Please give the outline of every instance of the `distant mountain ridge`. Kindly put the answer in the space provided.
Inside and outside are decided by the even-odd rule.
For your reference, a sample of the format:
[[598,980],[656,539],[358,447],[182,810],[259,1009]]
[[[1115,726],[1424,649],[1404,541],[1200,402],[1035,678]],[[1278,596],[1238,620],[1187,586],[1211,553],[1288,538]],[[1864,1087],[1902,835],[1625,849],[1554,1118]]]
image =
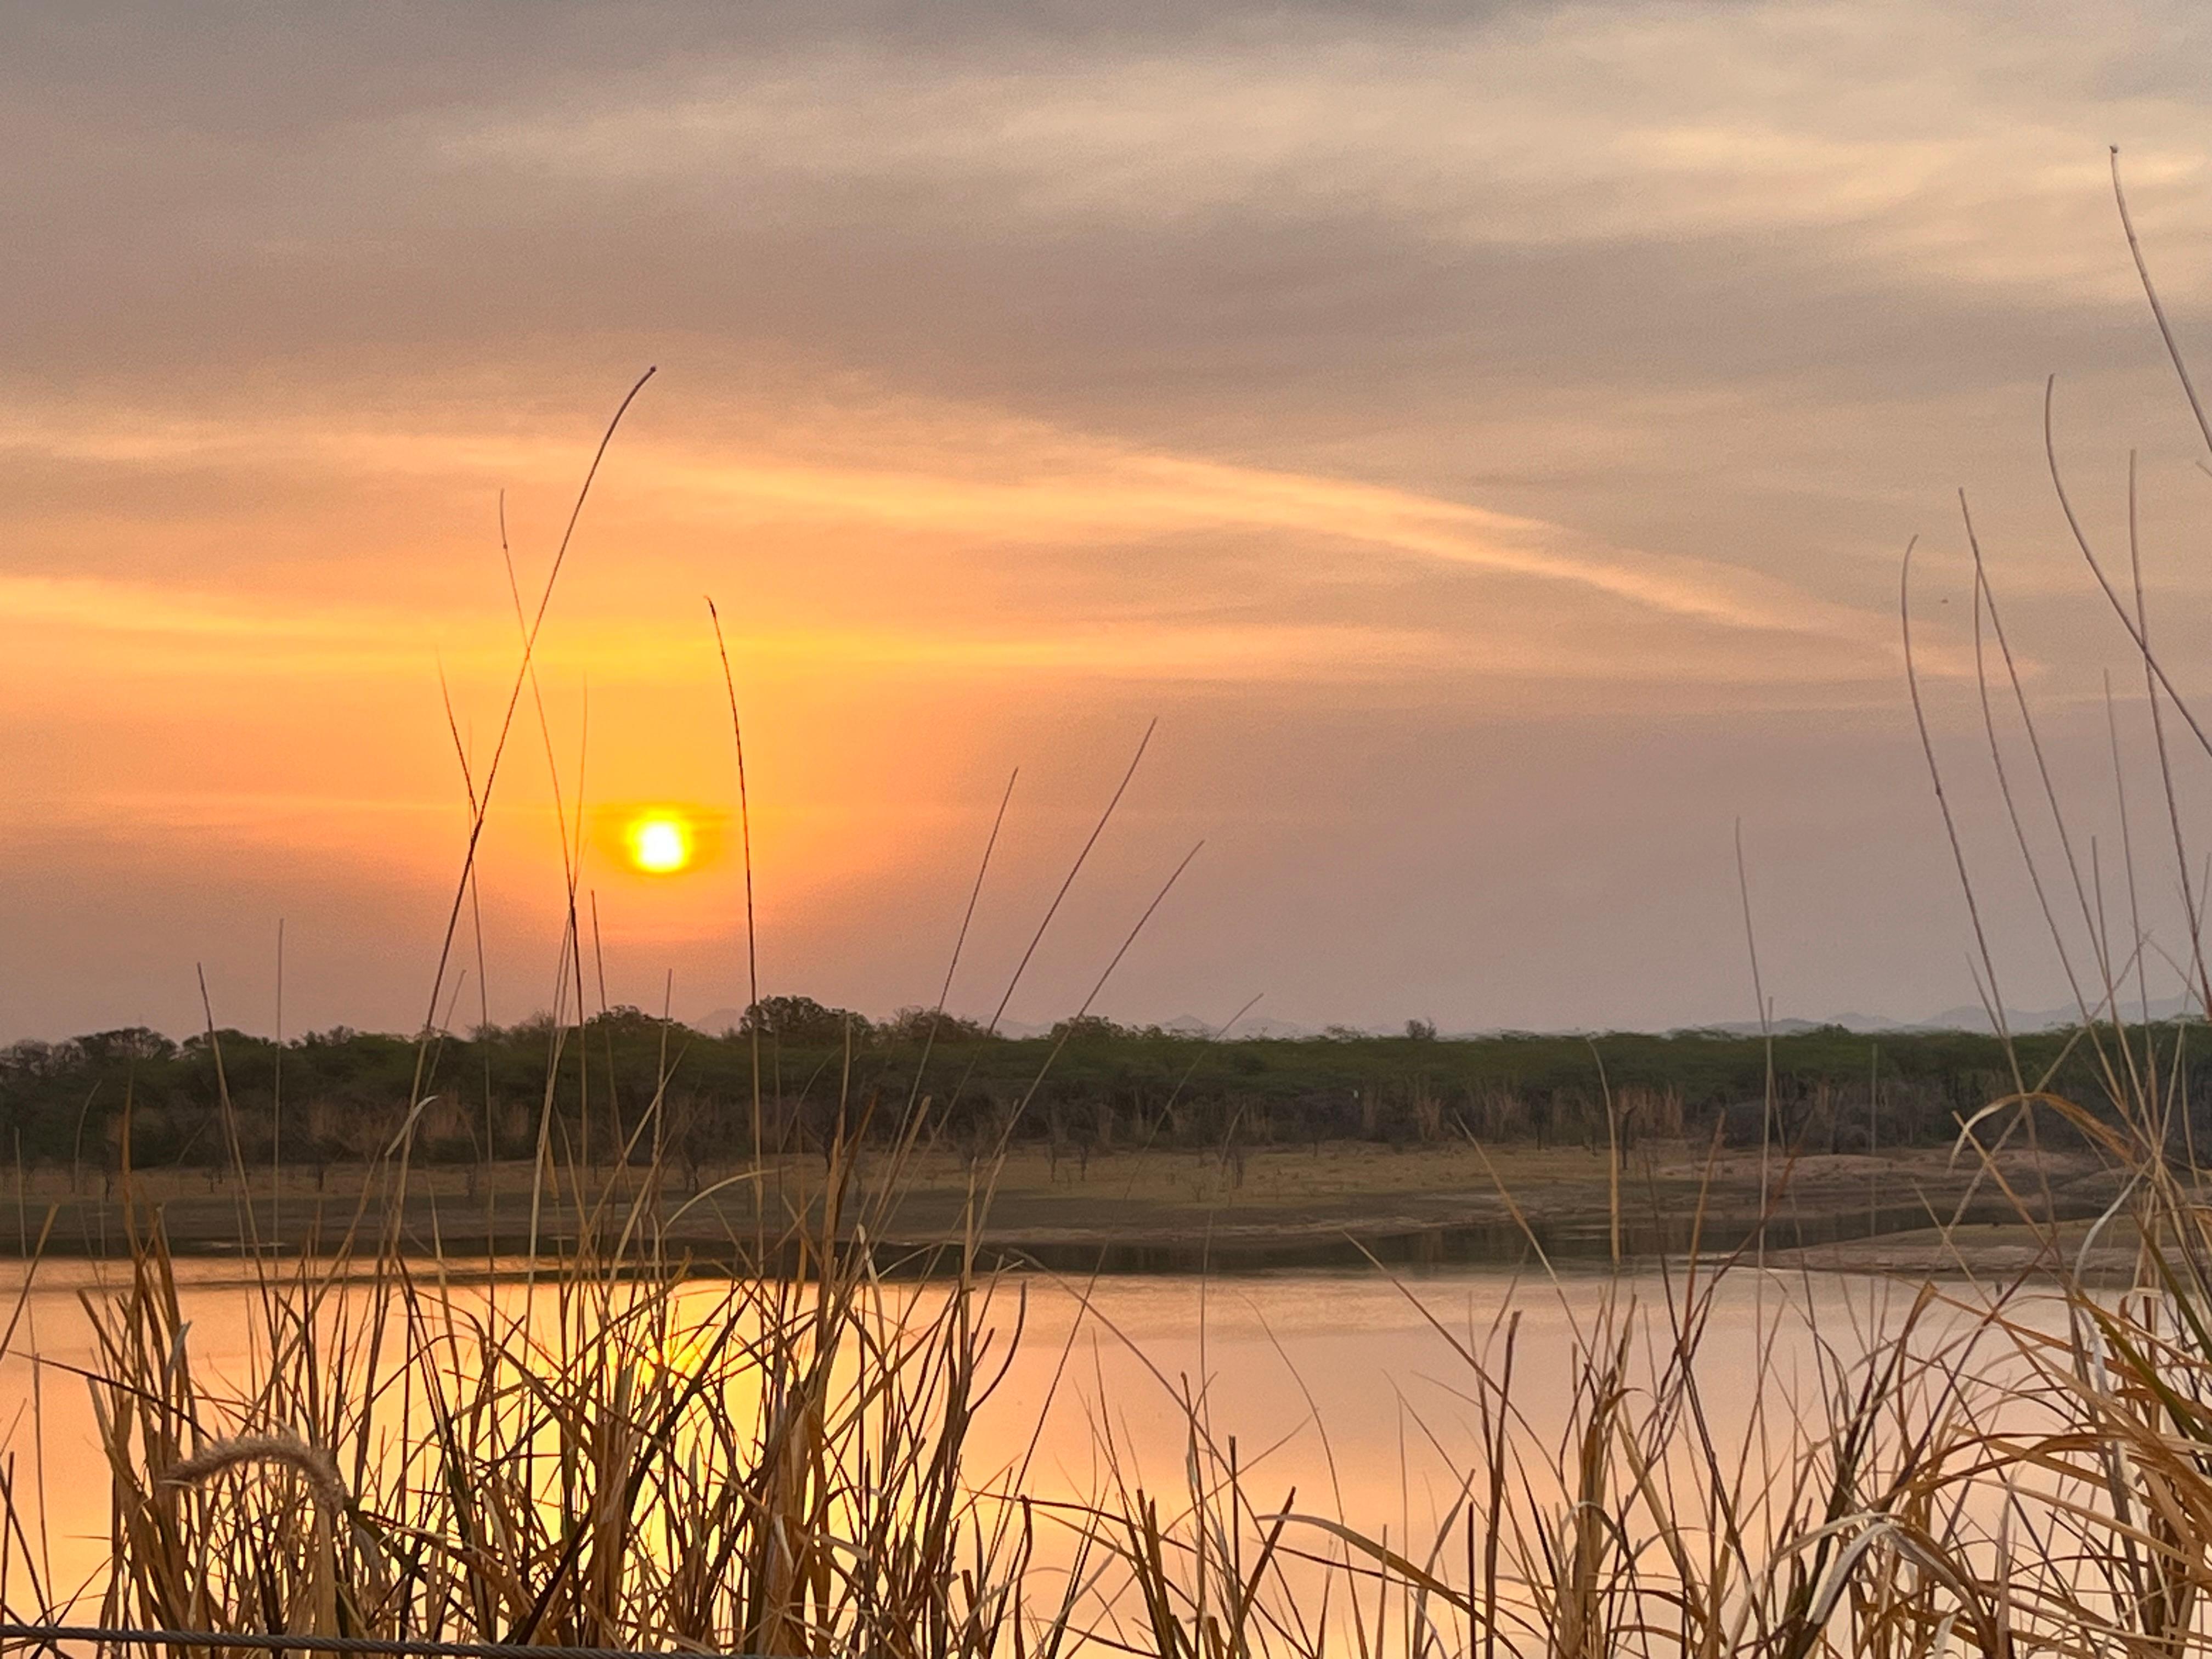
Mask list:
[[[1958,1005],[1917,1022],[1896,1021],[1885,1017],[1846,1013],[1820,1020],[1790,1018],[1771,1023],[1775,1035],[1795,1035],[1826,1027],[1838,1027],[1864,1035],[1909,1034],[1960,1031],[1989,1034],[1995,1029],[1989,1011],[1981,1005]],[[2004,1028],[2012,1034],[2021,1035],[2071,1027],[2082,1022],[2081,1010],[2071,1005],[2039,1010],[2004,1009]],[[2195,998],[2179,994],[2149,1001],[2148,1018],[2160,1021],[2197,1017]],[[1757,1021],[1734,1021],[1699,1028],[1735,1035],[1759,1035],[1762,1028]],[[2143,1007],[2124,1001],[2118,1012],[2125,1019],[2142,1018]],[[2092,1014],[2102,1018],[2104,1010],[2092,1009]]]

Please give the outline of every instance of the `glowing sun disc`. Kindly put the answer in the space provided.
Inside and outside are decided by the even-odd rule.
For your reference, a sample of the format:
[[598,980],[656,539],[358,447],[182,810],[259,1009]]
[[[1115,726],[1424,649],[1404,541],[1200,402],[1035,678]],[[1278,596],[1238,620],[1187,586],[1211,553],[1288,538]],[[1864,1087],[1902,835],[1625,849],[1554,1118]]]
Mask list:
[[669,874],[681,871],[692,861],[694,837],[691,825],[680,817],[664,811],[642,815],[629,824],[625,837],[630,862],[638,871],[651,874]]

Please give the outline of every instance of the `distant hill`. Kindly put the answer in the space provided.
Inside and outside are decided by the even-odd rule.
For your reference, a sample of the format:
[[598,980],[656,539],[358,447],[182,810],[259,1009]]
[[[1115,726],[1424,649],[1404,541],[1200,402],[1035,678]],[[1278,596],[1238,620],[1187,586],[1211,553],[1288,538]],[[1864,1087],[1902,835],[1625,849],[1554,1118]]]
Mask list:
[[[1771,1022],[1774,1035],[1798,1035],[1830,1026],[1866,1035],[1957,1032],[1992,1033],[1995,1028],[1987,1010],[1980,1005],[1958,1005],[1920,1020],[1909,1022],[1851,1012],[1819,1020],[1790,1018]],[[2016,1036],[2069,1029],[2081,1023],[2081,1009],[2071,1005],[2039,1010],[2005,1009],[2005,1029]],[[2179,994],[2150,1001],[2149,1016],[2154,1022],[2196,1018],[2198,1013],[2195,998]],[[1754,1021],[1732,1021],[1702,1028],[1734,1036],[1759,1036],[1762,1028]],[[2142,1018],[2142,1007],[2130,1003],[2121,1007],[2122,1016],[2131,1020]]]

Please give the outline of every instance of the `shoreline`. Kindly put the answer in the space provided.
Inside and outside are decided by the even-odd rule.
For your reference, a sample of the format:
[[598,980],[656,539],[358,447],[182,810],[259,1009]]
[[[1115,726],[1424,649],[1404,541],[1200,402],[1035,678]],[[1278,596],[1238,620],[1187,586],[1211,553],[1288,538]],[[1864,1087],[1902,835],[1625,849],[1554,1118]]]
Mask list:
[[[1999,1153],[1986,1164],[1953,1158],[1948,1148],[1771,1158],[1673,1143],[1639,1147],[1616,1172],[1602,1151],[1447,1143],[1399,1149],[1352,1141],[1218,1153],[1151,1151],[1076,1158],[1024,1146],[1004,1159],[973,1242],[982,1261],[1062,1273],[1235,1273],[1300,1267],[1499,1266],[1605,1265],[1754,1248],[1764,1209],[1766,1264],[1892,1273],[2008,1272],[2033,1265],[2028,1220],[2056,1222],[2075,1235],[2112,1201],[2119,1183],[2086,1154]],[[172,1253],[181,1258],[250,1257],[330,1252],[352,1226],[365,1243],[396,1224],[407,1252],[460,1267],[528,1255],[532,1188],[527,1164],[415,1170],[398,1206],[363,1166],[246,1177],[169,1170],[137,1177],[141,1218],[158,1208]],[[818,1205],[824,1172],[818,1157],[773,1158],[760,1182],[703,1169],[659,1200],[665,1249],[702,1266],[733,1261],[761,1226],[775,1238],[792,1213]],[[52,1257],[108,1258],[126,1253],[130,1224],[120,1194],[51,1170],[21,1178],[14,1229],[0,1216],[0,1258]],[[867,1229],[888,1267],[956,1249],[991,1176],[989,1167],[939,1152],[917,1160],[896,1200],[872,1216]],[[538,1194],[538,1255],[557,1255],[590,1231],[611,1246],[639,1194],[638,1171],[596,1170]],[[879,1164],[866,1158],[859,1175],[863,1189]],[[1945,1236],[1937,1224],[1955,1215],[1964,1223]]]

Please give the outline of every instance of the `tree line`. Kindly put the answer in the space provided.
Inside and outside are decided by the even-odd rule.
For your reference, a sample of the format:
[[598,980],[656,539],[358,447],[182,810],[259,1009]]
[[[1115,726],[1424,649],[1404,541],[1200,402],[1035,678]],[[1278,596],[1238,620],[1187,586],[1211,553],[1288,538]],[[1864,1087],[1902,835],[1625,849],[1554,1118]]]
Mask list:
[[[808,1152],[841,1132],[887,1135],[921,1110],[933,1135],[963,1148],[1037,1142],[1076,1158],[1146,1147],[1291,1145],[1346,1139],[1413,1145],[1454,1136],[1570,1146],[1686,1137],[1754,1146],[1766,1134],[1817,1151],[1860,1152],[1949,1139],[1963,1118],[2014,1088],[2014,1063],[1997,1038],[1964,1031],[1864,1036],[1833,1026],[1763,1038],[1717,1031],[1438,1037],[1420,1021],[1392,1036],[1340,1030],[1318,1037],[1212,1040],[1202,1034],[1084,1018],[1039,1036],[997,1036],[967,1020],[912,1008],[880,1022],[799,995],[765,999],[732,1030],[709,1035],[623,1006],[563,1026],[548,1018],[416,1038],[336,1028],[282,1042],[228,1029],[181,1039],[137,1027],[0,1048],[0,1158],[113,1173],[126,1155],[140,1166],[283,1163],[313,1170],[375,1158],[405,1131],[416,1159],[441,1163],[527,1158],[549,1137],[562,1157],[598,1164],[659,1153],[697,1170],[749,1154],[757,1116],[766,1151]],[[2102,1097],[2094,1045],[2051,1032],[2014,1039],[2014,1056],[2031,1079],[2055,1067],[2054,1087],[2094,1108]],[[2151,1027],[2161,1054],[2183,1050],[2177,1135],[2212,1130],[2202,1113],[2212,1081],[2185,1054],[2186,1030]]]

